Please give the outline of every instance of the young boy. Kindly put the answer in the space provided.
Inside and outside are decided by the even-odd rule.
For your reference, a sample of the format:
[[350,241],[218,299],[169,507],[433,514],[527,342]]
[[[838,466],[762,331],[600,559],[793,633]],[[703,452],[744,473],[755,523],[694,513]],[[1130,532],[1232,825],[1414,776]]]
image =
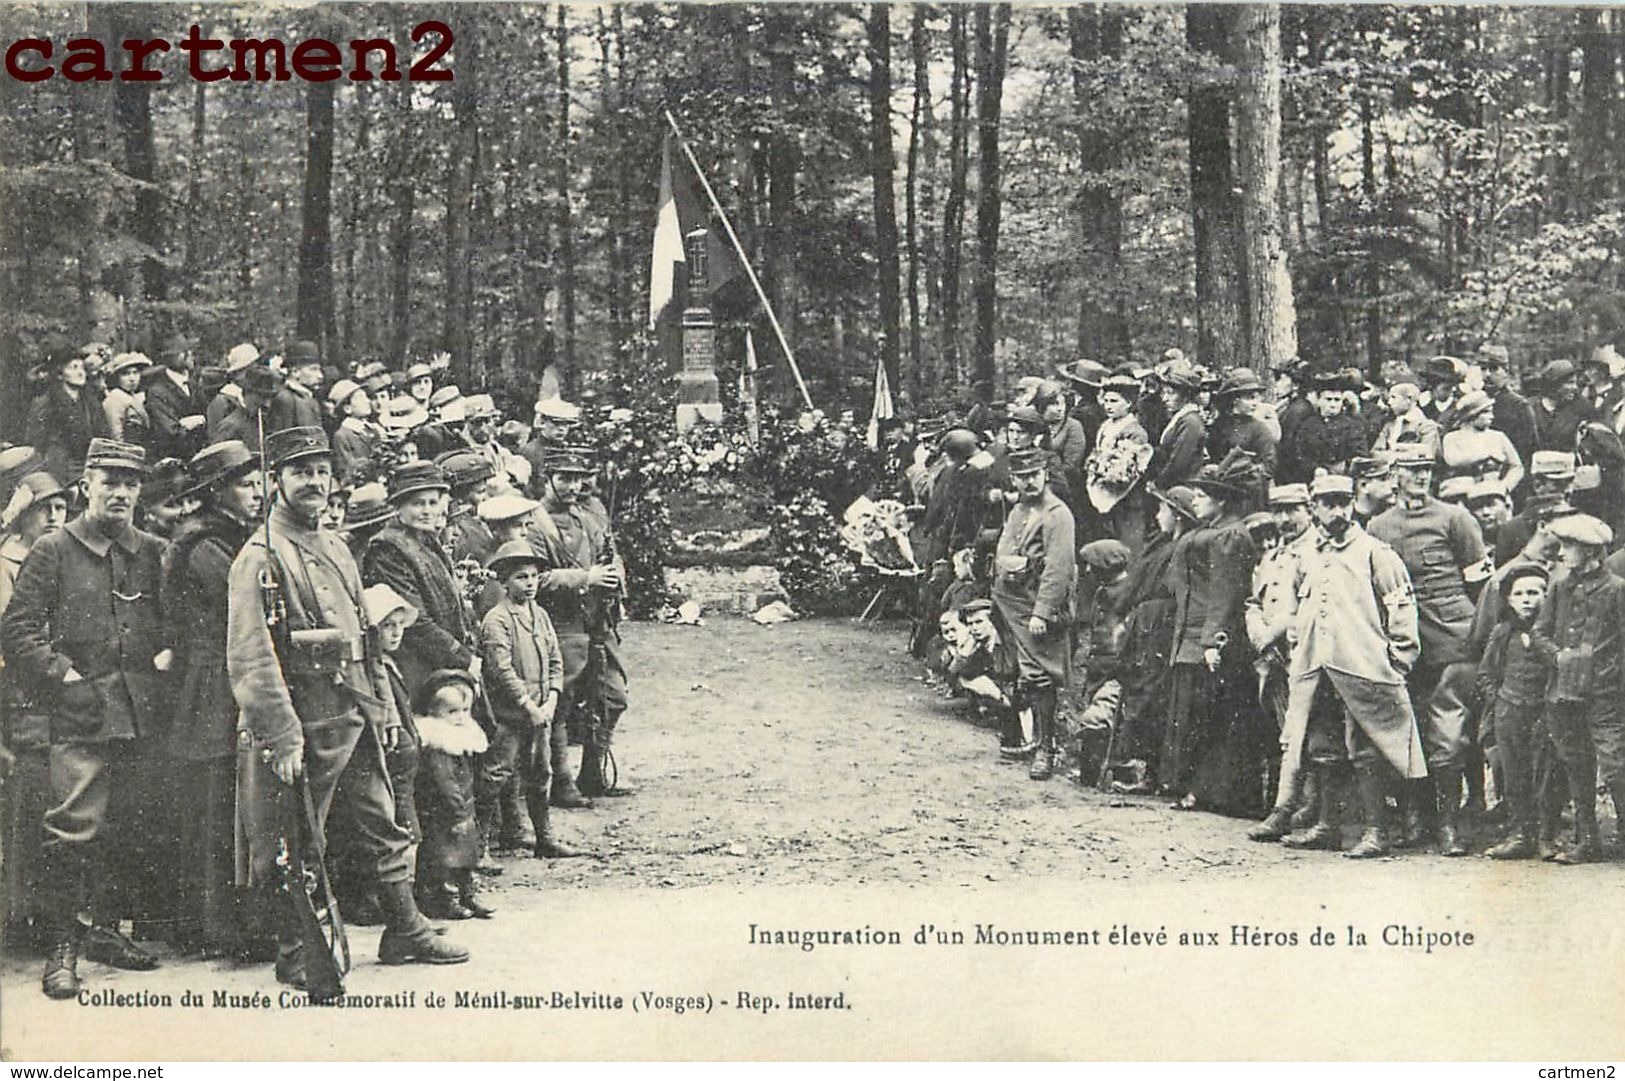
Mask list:
[[412,708],[423,745],[416,800],[424,837],[417,869],[419,906],[426,916],[446,919],[491,918],[495,910],[478,900],[474,872],[479,853],[474,800],[475,758],[487,749],[487,738],[472,716],[476,687],[473,676],[463,669],[441,669],[430,674],[419,689]]
[[1545,690],[1555,667],[1556,652],[1533,634],[1550,581],[1549,571],[1536,564],[1514,567],[1498,585],[1506,607],[1502,618],[1491,633],[1478,668],[1477,683],[1485,714],[1481,728],[1493,734],[1500,763],[1511,833],[1505,840],[1486,851],[1494,859],[1527,859],[1536,854],[1537,832],[1542,854],[1557,855],[1550,847],[1556,820],[1538,813],[1535,780],[1536,735],[1544,708]]
[[1615,804],[1616,816],[1625,804],[1625,715],[1619,700],[1625,684],[1625,581],[1610,573],[1602,563],[1614,536],[1609,525],[1590,515],[1576,514],[1554,519],[1547,528],[1561,544],[1559,562],[1567,573],[1552,586],[1550,598],[1536,625],[1534,637],[1555,654],[1555,671],[1546,691],[1546,720],[1553,744],[1564,767],[1575,806],[1576,843],[1552,858],[1560,864],[1592,863],[1600,855],[1594,786],[1599,770]]
[[[565,680],[559,642],[549,615],[535,601],[541,573],[541,561],[526,540],[514,540],[500,546],[487,561],[487,568],[502,586],[503,596],[481,620],[481,654],[497,728],[493,749],[481,766],[481,811],[495,821],[499,809],[508,811],[516,828],[527,816],[534,832],[531,848],[537,858],[568,858],[587,854],[560,841],[552,831],[550,815],[552,776],[550,748],[567,740],[565,726],[554,723]],[[490,806],[499,798],[507,805],[501,808]],[[517,770],[520,785],[511,783]]]

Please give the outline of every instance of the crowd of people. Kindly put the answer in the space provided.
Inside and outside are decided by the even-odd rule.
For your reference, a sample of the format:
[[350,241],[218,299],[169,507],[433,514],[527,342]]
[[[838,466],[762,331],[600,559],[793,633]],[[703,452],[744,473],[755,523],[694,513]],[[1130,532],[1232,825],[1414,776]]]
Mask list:
[[1599,792],[1625,812],[1625,449],[1625,362],[1607,345],[1578,363],[1557,359],[1525,374],[1518,391],[1507,350],[1490,344],[1469,358],[1434,356],[1420,370],[1388,365],[1376,386],[1362,372],[1286,361],[1265,381],[1248,369],[1208,373],[1173,349],[1152,368],[1074,361],[1049,376],[1024,377],[1002,407],[977,406],[894,428],[900,489],[919,578],[912,646],[944,693],[967,699],[1000,729],[999,756],[1044,781],[1074,757],[1078,780],[1119,792],[1165,796],[1175,808],[1253,817],[1249,839],[1365,859],[1434,846],[1443,855],[1585,863],[1607,856],[1598,829]]
[[627,704],[626,673],[617,648],[623,574],[606,508],[594,492],[601,462],[571,438],[582,408],[548,392],[523,419],[504,420],[491,394],[464,394],[448,381],[445,355],[395,371],[373,361],[340,369],[303,340],[274,357],[245,342],[198,371],[195,343],[175,337],[150,357],[62,343],[46,348],[23,439],[0,445],[0,692],[3,696],[4,866],[7,946],[44,953],[43,992],[56,999],[81,995],[80,957],[133,971],[156,968],[155,940],[182,952],[274,964],[275,979],[323,998],[337,994],[330,952],[342,922],[382,924],[382,962],[452,964],[469,958],[440,921],[494,916],[480,880],[504,872],[504,858],[562,859],[589,854],[563,837],[553,813],[627,795],[611,744]]
[[[383,962],[453,964],[469,956],[436,921],[492,917],[481,882],[518,854],[553,860],[584,854],[559,831],[552,812],[626,794],[611,745],[628,699],[616,628],[624,579],[592,452],[571,441],[582,408],[547,392],[506,420],[494,397],[450,385],[444,355],[394,371],[373,361],[340,368],[307,341],[271,357],[245,342],[198,369],[195,343],[174,337],[150,357],[92,346],[46,348],[22,438],[0,446],[0,677],[7,943],[43,951],[45,994],[77,997],[80,957],[138,971],[158,965],[150,944],[274,964],[278,981],[331,995],[308,926],[332,915],[383,925]],[[1609,348],[1525,373],[1519,393],[1506,350],[1491,348],[1384,370],[1375,386],[1359,372],[1288,361],[1272,373],[1204,371],[1173,350],[1151,369],[1078,361],[1018,382],[1009,402],[887,427],[919,577],[912,647],[946,692],[966,697],[1000,728],[998,755],[1043,781],[1073,762],[1081,782],[1170,799],[1176,808],[1253,816],[1249,838],[1366,859],[1409,848],[1579,864],[1602,858],[1597,794],[1625,807],[1625,516],[1625,363]]]

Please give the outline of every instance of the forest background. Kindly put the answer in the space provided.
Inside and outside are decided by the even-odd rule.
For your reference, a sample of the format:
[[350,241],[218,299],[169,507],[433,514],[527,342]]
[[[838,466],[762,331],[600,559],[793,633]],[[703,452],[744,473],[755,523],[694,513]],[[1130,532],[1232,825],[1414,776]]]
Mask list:
[[[328,357],[402,362],[448,350],[461,385],[529,388],[552,363],[571,392],[651,366],[647,282],[666,108],[673,110],[744,240],[821,409],[866,411],[878,362],[903,400],[923,410],[967,394],[996,399],[1015,376],[1079,358],[1150,363],[1175,346],[1209,366],[1264,365],[1288,355],[1369,369],[1498,340],[1523,370],[1610,338],[1620,323],[1625,106],[1625,14],[1594,8],[1211,5],[387,5],[62,4],[0,5],[6,37],[181,37],[193,21],[217,38],[389,38],[415,56],[408,30],[426,17],[453,25],[452,82],[193,82],[178,51],[156,59],[162,82],[0,82],[0,387],[16,388],[48,333],[139,348],[174,330],[199,338],[205,363],[241,339],[275,350],[296,336],[320,340]],[[754,325],[765,399],[793,406],[796,391],[760,310],[729,311],[721,332],[724,388],[741,362],[745,327]],[[0,422],[17,422],[27,395],[0,395]]]

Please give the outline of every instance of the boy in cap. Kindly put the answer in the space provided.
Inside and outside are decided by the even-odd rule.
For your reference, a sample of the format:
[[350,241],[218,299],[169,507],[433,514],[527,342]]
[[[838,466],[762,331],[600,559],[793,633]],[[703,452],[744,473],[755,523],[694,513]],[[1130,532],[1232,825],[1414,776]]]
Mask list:
[[1625,689],[1625,581],[1609,572],[1603,562],[1614,535],[1605,523],[1589,515],[1577,514],[1553,520],[1548,528],[1561,545],[1559,563],[1565,573],[1552,584],[1550,598],[1535,627],[1534,638],[1555,657],[1555,672],[1545,689],[1546,719],[1553,744],[1568,776],[1575,817],[1575,843],[1556,857],[1558,863],[1588,863],[1600,855],[1594,786],[1599,774],[1615,805],[1616,817],[1625,813],[1625,718],[1619,701]]
[[551,765],[552,734],[564,688],[564,665],[559,639],[547,611],[535,602],[542,569],[541,560],[527,542],[519,538],[503,544],[491,557],[486,565],[501,586],[503,596],[485,615],[480,624],[481,652],[497,728],[491,749],[480,765],[480,812],[494,823],[503,818],[495,843],[504,849],[529,848],[537,858],[570,858],[587,854],[561,841],[553,831],[550,810],[554,777]]
[[1525,859],[1537,854],[1537,835],[1546,847],[1551,841],[1543,829],[1536,799],[1535,748],[1544,706],[1545,690],[1555,669],[1555,656],[1535,635],[1536,623],[1549,588],[1550,574],[1545,568],[1533,563],[1512,567],[1497,585],[1503,604],[1503,617],[1491,633],[1477,671],[1477,687],[1484,711],[1480,730],[1493,736],[1503,796],[1511,826],[1509,837],[1485,852],[1493,859]]

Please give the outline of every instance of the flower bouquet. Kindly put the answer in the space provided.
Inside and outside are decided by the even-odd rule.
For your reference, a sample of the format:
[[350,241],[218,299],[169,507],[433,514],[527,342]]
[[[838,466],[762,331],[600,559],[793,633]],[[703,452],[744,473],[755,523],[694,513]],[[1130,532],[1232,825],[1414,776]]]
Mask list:
[[1085,467],[1086,490],[1091,503],[1098,512],[1107,513],[1140,482],[1155,450],[1148,443],[1125,439],[1096,447],[1087,460]]
[[861,496],[846,509],[844,524],[840,531],[843,542],[858,556],[861,564],[873,567],[882,574],[907,576],[922,573],[917,565],[906,533],[908,526],[908,509],[898,501],[889,499],[877,501]]

